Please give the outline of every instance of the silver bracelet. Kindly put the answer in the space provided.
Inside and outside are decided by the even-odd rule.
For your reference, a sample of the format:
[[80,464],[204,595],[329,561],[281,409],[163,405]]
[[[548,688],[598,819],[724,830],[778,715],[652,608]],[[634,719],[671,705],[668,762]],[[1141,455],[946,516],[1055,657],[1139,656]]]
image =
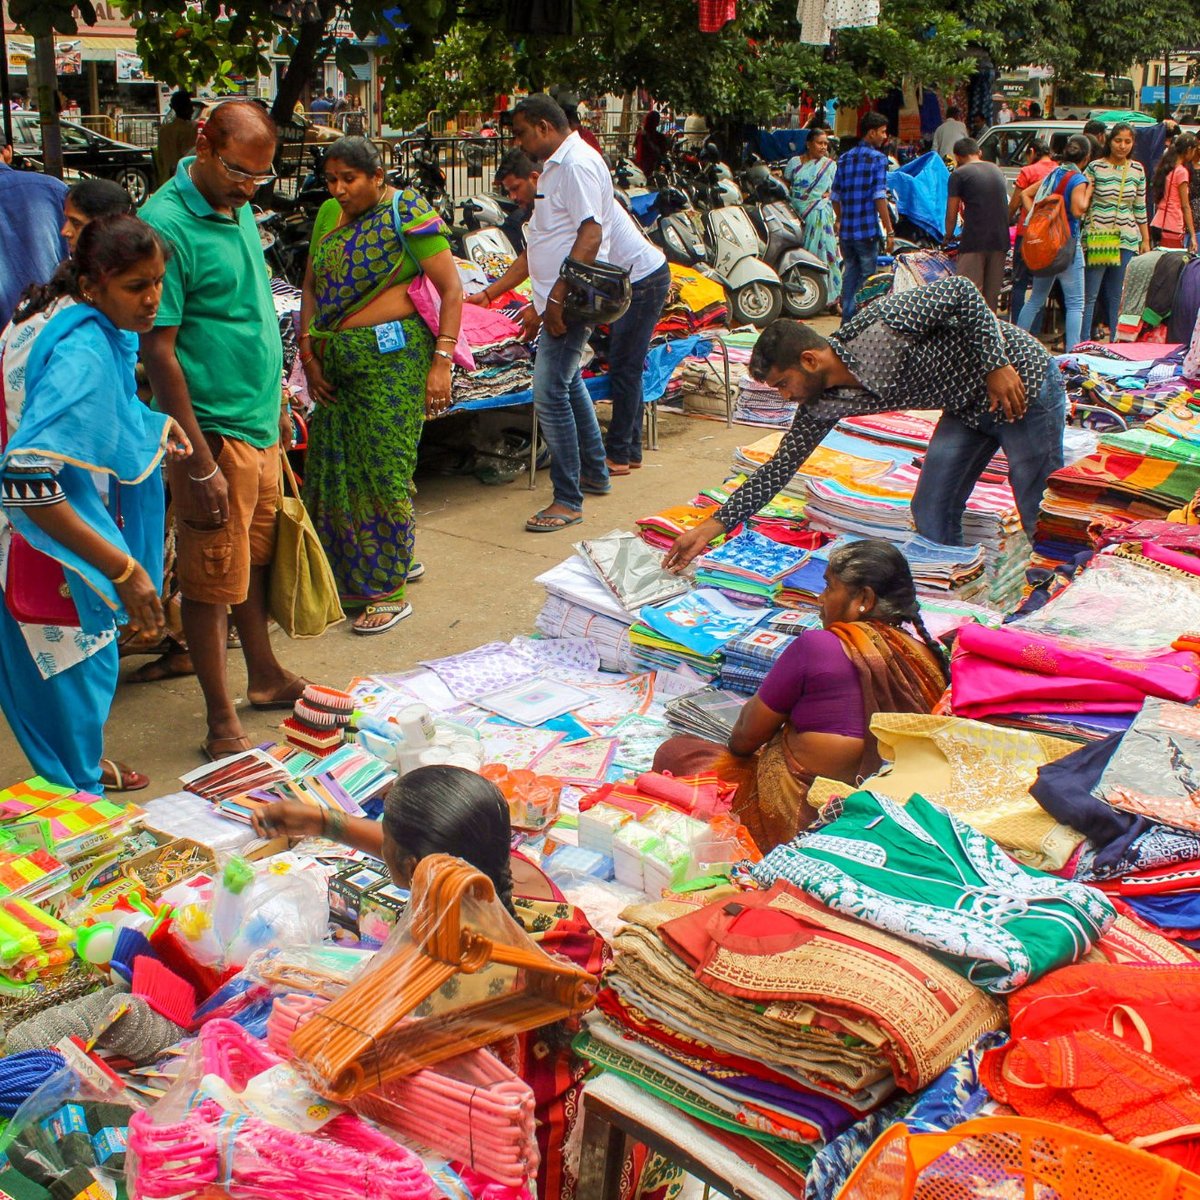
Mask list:
[[203,477],[198,477],[188,476],[189,480],[193,482],[206,482],[215,477],[219,470],[219,465],[214,464],[213,470],[207,475]]
[[452,364],[454,363],[454,358],[452,354],[448,352],[439,349],[435,349],[433,353],[435,357],[439,357],[443,358]]

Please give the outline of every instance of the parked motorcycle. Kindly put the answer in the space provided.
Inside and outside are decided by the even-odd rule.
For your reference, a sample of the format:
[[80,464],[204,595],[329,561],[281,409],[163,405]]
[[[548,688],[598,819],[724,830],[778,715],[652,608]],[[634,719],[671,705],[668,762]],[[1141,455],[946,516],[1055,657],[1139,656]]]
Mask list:
[[783,288],[783,308],[789,316],[798,319],[810,319],[823,313],[829,304],[829,270],[827,264],[804,246],[804,227],[791,204],[788,189],[764,164],[751,167],[746,173],[745,184],[748,195],[755,203],[746,206],[762,246],[761,257],[779,275]]
[[474,263],[482,268],[495,263],[497,256],[513,261],[517,256],[516,250],[501,227],[516,205],[487,194],[477,194],[463,200],[459,206],[462,212],[462,223],[452,228],[452,247],[458,256]]
[[716,158],[715,146],[707,145],[701,151],[700,158],[704,165],[697,187],[699,202],[708,209],[703,214],[703,226],[709,250],[709,262],[728,293],[731,312],[736,322],[764,326],[781,314],[784,301],[784,289],[779,274],[760,257],[765,246],[760,240],[749,213],[743,204],[742,195],[728,168]]

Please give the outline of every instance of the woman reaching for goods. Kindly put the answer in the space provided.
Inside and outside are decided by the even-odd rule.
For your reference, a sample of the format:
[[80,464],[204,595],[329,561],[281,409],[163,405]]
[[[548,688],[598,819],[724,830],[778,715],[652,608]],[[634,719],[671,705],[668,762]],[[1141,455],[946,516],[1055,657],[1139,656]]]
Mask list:
[[[163,612],[158,590],[162,572],[163,490],[158,468],[163,456],[185,460],[192,450],[173,419],[151,411],[137,399],[134,375],[138,333],[153,329],[162,290],[166,252],[156,233],[133,216],[117,215],[94,220],[80,233],[73,257],[62,264],[48,284],[28,290],[2,340],[6,414],[0,430],[6,442],[0,469],[0,580],[13,583],[0,608],[0,706],[35,771],[50,781],[96,795],[103,791],[102,732],[118,682],[117,626],[163,632]],[[25,345],[30,322],[51,309],[52,315]],[[23,354],[17,371],[13,351]]]
[[[472,771],[452,766],[431,766],[417,769],[398,779],[387,796],[381,821],[355,818],[293,802],[278,802],[262,808],[252,818],[258,836],[323,836],[363,851],[384,862],[395,885],[408,888],[419,861],[433,854],[455,854],[487,876],[494,885],[497,897],[545,951],[563,956],[597,976],[608,961],[608,948],[580,910],[567,903],[553,883],[531,861],[511,852],[511,826],[507,803],[495,784]],[[573,1200],[576,1184],[563,1149],[580,1109],[579,1090],[590,1067],[573,1053],[560,1025],[554,1025],[521,1035],[515,1071],[533,1088],[540,1159],[536,1195],[547,1200]],[[657,1163],[631,1192],[642,1200],[663,1200],[675,1194],[675,1173]],[[651,1191],[649,1177],[657,1173],[663,1183]]]
[[[876,712],[929,713],[945,688],[946,676],[941,653],[922,622],[911,572],[902,554],[889,542],[869,538],[841,548],[832,553],[819,602],[824,629],[800,633],[775,663],[755,696],[744,705],[727,747],[695,737],[681,736],[666,741],[655,756],[654,769],[684,776],[711,771],[739,787],[733,809],[764,853],[792,839],[816,815],[804,803],[814,778],[822,776],[851,784],[876,770],[880,761],[868,726]],[[902,624],[912,625],[917,638],[901,630]]]
[[[352,629],[362,635],[385,633],[412,613],[405,587],[424,572],[414,559],[413,478],[424,419],[442,415],[451,404],[452,355],[461,323],[462,288],[441,218],[415,191],[390,187],[377,149],[364,137],[343,137],[330,146],[323,159],[326,182],[332,197],[317,213],[302,294],[300,349],[310,395],[318,406],[310,421],[304,497],[332,567],[344,609],[359,611]],[[441,299],[439,326],[435,336],[418,314],[408,288],[420,274],[426,273]]]

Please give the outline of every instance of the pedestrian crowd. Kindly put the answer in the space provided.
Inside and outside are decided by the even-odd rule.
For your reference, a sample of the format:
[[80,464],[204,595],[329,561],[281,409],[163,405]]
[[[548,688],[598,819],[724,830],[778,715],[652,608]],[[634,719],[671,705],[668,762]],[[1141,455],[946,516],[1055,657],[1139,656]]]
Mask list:
[[[1092,336],[1115,337],[1125,271],[1132,257],[1156,247],[1197,251],[1200,226],[1200,140],[1169,118],[1153,124],[1087,122],[1081,132],[1067,137],[1055,151],[1039,136],[1025,144],[1024,162],[1011,189],[1002,169],[985,158],[978,134],[969,134],[959,109],[951,105],[930,143],[932,151],[950,164],[943,242],[954,251],[955,272],[973,281],[994,312],[1001,307],[1008,257],[1012,252],[1010,320],[1040,334],[1045,303],[1057,284],[1064,305],[1066,349]],[[826,265],[843,322],[852,320],[864,282],[885,268],[896,245],[895,214],[889,199],[888,174],[896,165],[886,152],[891,137],[886,116],[872,112],[861,120],[857,143],[833,160],[828,132],[819,117],[810,122],[803,150],[782,171],[804,231],[804,245]],[[1031,271],[1021,251],[1027,224],[1035,208],[1060,198],[1068,242],[1053,270]]]

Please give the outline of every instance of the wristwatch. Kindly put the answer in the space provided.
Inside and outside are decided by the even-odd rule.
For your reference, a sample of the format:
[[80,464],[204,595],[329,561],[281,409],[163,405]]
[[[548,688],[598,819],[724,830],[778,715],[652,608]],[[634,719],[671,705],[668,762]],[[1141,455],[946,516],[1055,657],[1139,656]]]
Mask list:
[[440,349],[434,349],[434,356],[443,358],[453,365],[454,359],[452,354]]

